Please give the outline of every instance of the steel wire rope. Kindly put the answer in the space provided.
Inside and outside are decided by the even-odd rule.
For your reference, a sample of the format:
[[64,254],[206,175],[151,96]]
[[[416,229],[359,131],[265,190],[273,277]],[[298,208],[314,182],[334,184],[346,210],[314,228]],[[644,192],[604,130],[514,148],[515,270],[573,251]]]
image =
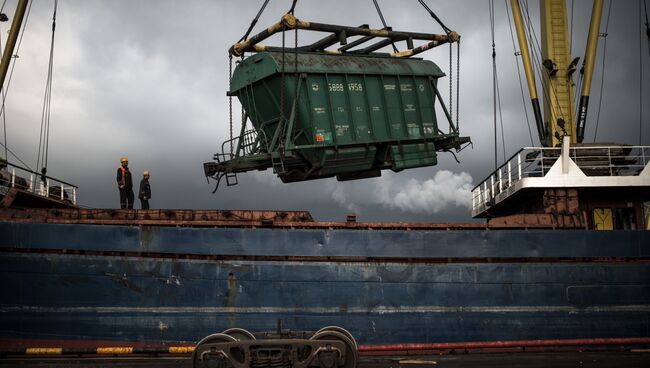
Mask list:
[[[246,40],[259,20],[260,17],[268,4],[269,0],[265,0],[261,7],[258,11],[256,15],[251,22],[245,34],[240,38],[239,42]],[[233,151],[234,145],[233,138],[233,129],[232,106],[232,96],[229,96],[229,115],[230,147],[230,158],[233,159]],[[232,54],[229,53],[229,84],[232,83]],[[244,117],[244,110],[242,104],[242,124],[245,124]],[[294,0],[291,12],[295,4],[296,0]],[[242,53],[242,60],[244,59],[244,55]],[[229,89],[231,86],[229,85]]]
[[1,142],[0,141],[0,145],[10,154],[26,168],[30,170],[31,171],[33,171],[21,158],[4,144]]
[[[376,9],[381,21],[384,28],[387,29],[388,27],[384,17],[382,13],[377,0],[373,0],[374,5]],[[396,47],[394,42],[391,42],[391,44],[395,53],[399,52],[398,51],[397,47]]]
[[51,106],[52,79],[53,75],[54,46],[56,23],[56,15],[58,4],[58,0],[55,0],[52,21],[52,30],[50,48],[48,67],[48,72],[46,80],[46,86],[44,96],[39,141],[37,160],[36,168],[39,169],[39,163],[44,166],[41,168],[42,180],[44,180],[47,172],[47,168],[49,151],[49,136],[50,128]]
[[296,7],[297,1],[298,0],[293,0],[292,3],[292,5],[289,11],[288,10],[288,14],[290,14],[294,15],[295,5]]
[[[642,138],[643,131],[642,127],[643,115],[643,73],[642,42],[642,35],[643,34],[639,33],[639,70],[640,74],[639,83],[639,146],[641,146],[643,141]],[[649,51],[650,53],[650,26],[648,22],[646,0],[644,0],[644,4],[646,20],[646,34],[648,38],[648,43]],[[639,0],[639,13],[641,13],[641,0]],[[642,26],[642,20],[639,15],[639,25]]]
[[648,47],[648,55],[650,55],[650,22],[648,22],[648,7],[647,0],[643,0],[643,7],[645,15],[645,31],[646,39]]
[[[5,105],[6,99],[9,89],[12,80],[13,74],[18,56],[18,52],[20,49],[31,11],[31,9],[33,2],[29,2],[29,4],[24,20],[21,32],[15,51],[12,64],[10,73],[6,83],[6,89],[4,86],[0,86],[2,94],[1,92],[2,101],[0,109],[0,114],[5,115]],[[20,162],[27,168],[32,171],[34,170],[23,161],[14,153],[9,149],[6,140],[4,146],[8,153],[10,153]],[[6,0],[5,2],[0,9],[0,13],[5,6]]]
[[250,34],[257,22],[258,22],[259,18],[265,9],[269,1],[270,0],[265,0],[265,1],[260,9],[254,18],[245,34],[242,37],[238,42],[240,42],[246,40]]
[[594,142],[596,142],[600,116],[602,104],[602,100],[604,89],[604,82],[606,57],[607,43],[608,27],[610,19],[613,1],[610,0],[607,12],[607,16],[606,20],[604,33],[601,34],[603,38],[603,46],[602,65],[599,101],[597,113],[596,124],[594,134]]
[[[504,130],[502,112],[501,103],[499,82],[498,75],[498,68],[496,62],[496,53],[495,51],[494,66],[494,80],[496,87],[496,96],[499,118],[499,122],[501,134],[501,140],[502,144],[503,156],[504,160],[507,158],[506,153],[505,137]],[[494,0],[490,0],[491,5],[492,9],[492,15],[491,17],[493,23],[494,21],[494,11],[495,9]],[[492,25],[492,30],[493,48],[495,44],[494,35],[494,25]]]
[[[453,126],[453,67],[452,63],[453,53],[451,42],[450,43],[450,52],[449,59],[450,57],[449,78],[449,87],[450,91],[449,106],[449,111],[451,120],[450,122]],[[445,25],[440,19],[426,4],[423,0],[418,0],[423,7],[430,15],[443,29],[448,36],[452,31],[452,30]],[[456,127],[458,130],[458,97],[456,103],[457,104],[456,109],[457,113],[456,114]],[[459,77],[457,71],[457,97],[459,96]],[[458,45],[457,56],[458,62],[459,64],[459,47]],[[457,70],[459,72],[459,67],[457,64]],[[377,7],[376,0],[374,0],[376,5]]]
[[443,24],[439,17],[429,8],[423,0],[418,0],[419,2],[425,9],[436,22],[442,27],[444,31],[448,34],[452,32],[452,30]]
[[498,155],[497,120],[497,96],[496,73],[496,53],[494,33],[494,7],[493,0],[488,1],[489,10],[490,24],[491,36],[492,44],[491,42],[492,50],[492,75],[493,97],[493,122],[494,144],[494,160],[495,172],[498,168]]
[[[580,71],[579,76],[578,83],[576,83],[575,88],[576,91],[581,91],[583,83],[584,75],[584,73]],[[579,93],[575,93],[574,96],[574,100],[573,104],[574,106],[574,110],[577,111],[579,107],[579,103],[580,95]]]
[[522,104],[524,111],[531,143],[531,147],[534,143],[532,133],[532,129],[530,124],[530,120],[527,112],[526,103],[521,74],[519,63],[519,59],[517,53],[516,45],[514,39],[514,35],[509,10],[508,0],[504,0],[506,8],[506,12],[508,19],[509,26],[512,43],[514,52],[518,75],[518,78],[522,100]]

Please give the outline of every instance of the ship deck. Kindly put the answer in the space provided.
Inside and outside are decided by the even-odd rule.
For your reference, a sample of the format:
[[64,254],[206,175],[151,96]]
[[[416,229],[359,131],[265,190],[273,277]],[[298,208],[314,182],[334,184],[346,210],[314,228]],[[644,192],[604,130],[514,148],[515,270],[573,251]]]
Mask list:
[[[643,350],[596,352],[491,353],[487,354],[481,353],[475,354],[447,355],[402,356],[394,355],[377,357],[367,356],[360,359],[358,368],[413,368],[430,367],[465,368],[479,367],[483,368],[520,367],[532,368],[551,367],[557,368],[568,367],[639,367],[646,366],[650,360],[650,350]],[[142,357],[126,357],[38,358],[14,358],[0,359],[0,367],[14,367],[18,366],[28,368],[78,367],[151,368],[192,368],[191,357]]]

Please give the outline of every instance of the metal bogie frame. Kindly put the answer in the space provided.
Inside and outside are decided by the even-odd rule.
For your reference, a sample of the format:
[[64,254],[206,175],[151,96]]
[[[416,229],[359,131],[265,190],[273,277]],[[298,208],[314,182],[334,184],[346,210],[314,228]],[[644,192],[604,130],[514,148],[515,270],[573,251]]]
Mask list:
[[[447,34],[436,34],[398,31],[394,31],[389,26],[382,29],[371,29],[366,24],[356,27],[311,22],[298,20],[293,14],[285,14],[280,21],[265,29],[261,32],[247,39],[232,45],[229,50],[229,54],[238,57],[242,56],[247,52],[276,51],[282,50],[282,48],[273,47],[261,45],[260,42],[279,32],[297,29],[329,33],[325,38],[306,46],[298,47],[297,51],[313,52],[318,51],[332,53],[343,53],[368,54],[392,43],[402,41],[406,41],[408,49],[400,52],[394,52],[387,55],[394,57],[410,57],[435,47],[448,43],[460,42],[460,35],[452,31]],[[352,50],[352,48],[378,38],[385,38],[362,49]],[[342,46],[336,50],[326,50],[326,48],[339,42]],[[423,40],[428,42],[417,47],[413,45],[413,40]],[[362,36],[361,38],[348,43],[347,38],[354,36]],[[291,48],[284,48],[285,51],[295,51]]]
[[337,340],[284,339],[271,339],[267,340],[246,340],[227,342],[210,343],[198,345],[195,350],[196,361],[200,361],[207,367],[210,361],[220,361],[227,360],[230,365],[235,368],[249,368],[253,366],[258,351],[272,356],[268,359],[274,358],[273,353],[277,354],[277,360],[285,353],[294,368],[306,368],[310,366],[319,366],[319,355],[324,354],[332,354],[336,357],[332,361],[331,368],[344,367],[346,354],[351,353],[347,351],[345,342]]
[[358,346],[356,340],[346,329],[336,326],[327,326],[315,332],[283,330],[279,321],[278,331],[253,333],[241,328],[231,328],[220,333],[209,335],[198,342],[192,353],[193,368],[214,367],[231,368],[270,367],[284,367],[305,368],[310,367],[333,368],[356,368],[358,357]]

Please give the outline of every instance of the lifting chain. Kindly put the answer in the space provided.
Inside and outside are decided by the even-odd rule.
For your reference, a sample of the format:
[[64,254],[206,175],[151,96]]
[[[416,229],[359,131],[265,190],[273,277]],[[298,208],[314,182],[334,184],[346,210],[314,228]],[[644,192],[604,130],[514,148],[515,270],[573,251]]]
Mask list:
[[460,40],[457,43],[457,50],[456,71],[456,129],[459,130],[459,98],[460,76]]
[[[243,106],[243,104],[241,104],[241,100],[240,99],[241,113],[241,122],[242,126],[241,130],[243,134],[244,133],[246,132],[245,126],[247,122],[247,116]],[[242,55],[239,62],[243,62],[245,58],[243,54]],[[240,141],[245,135],[245,134],[240,137]],[[238,145],[241,147],[241,144]],[[231,126],[231,130],[232,132],[232,128]],[[237,151],[239,152],[239,148]]]
[[449,44],[450,49],[449,50],[449,74],[450,72],[449,79],[449,111],[452,122],[453,124],[453,67],[452,60],[453,50],[453,46],[451,42]]
[[[232,96],[228,95],[229,103],[229,123],[230,141],[229,139],[230,145],[230,157],[232,160],[233,156],[233,127],[232,100]],[[232,81],[232,69],[233,59],[232,54],[229,54],[229,90],[231,89]]]
[[284,106],[285,94],[285,65],[286,51],[285,40],[286,32],[285,27],[286,26],[282,25],[282,45],[281,52],[282,56],[281,67],[281,79],[280,102],[280,124],[284,124],[283,123],[285,116]]
[[[298,61],[298,28],[295,28],[294,39],[294,99],[296,104],[300,103],[297,101],[299,94],[298,88],[299,84]],[[294,114],[294,119],[298,120],[298,114]],[[293,139],[293,132],[290,132],[292,141]],[[295,127],[295,120],[294,125]],[[295,7],[295,2],[294,5]]]

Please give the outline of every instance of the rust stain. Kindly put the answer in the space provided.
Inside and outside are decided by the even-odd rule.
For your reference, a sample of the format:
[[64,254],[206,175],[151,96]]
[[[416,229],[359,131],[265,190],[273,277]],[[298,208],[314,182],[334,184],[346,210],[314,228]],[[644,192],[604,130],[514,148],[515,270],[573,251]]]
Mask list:
[[236,327],[236,322],[237,310],[236,306],[237,290],[237,286],[236,277],[233,272],[229,272],[227,280],[227,289],[225,297],[225,305],[228,310],[228,319],[229,327]]

